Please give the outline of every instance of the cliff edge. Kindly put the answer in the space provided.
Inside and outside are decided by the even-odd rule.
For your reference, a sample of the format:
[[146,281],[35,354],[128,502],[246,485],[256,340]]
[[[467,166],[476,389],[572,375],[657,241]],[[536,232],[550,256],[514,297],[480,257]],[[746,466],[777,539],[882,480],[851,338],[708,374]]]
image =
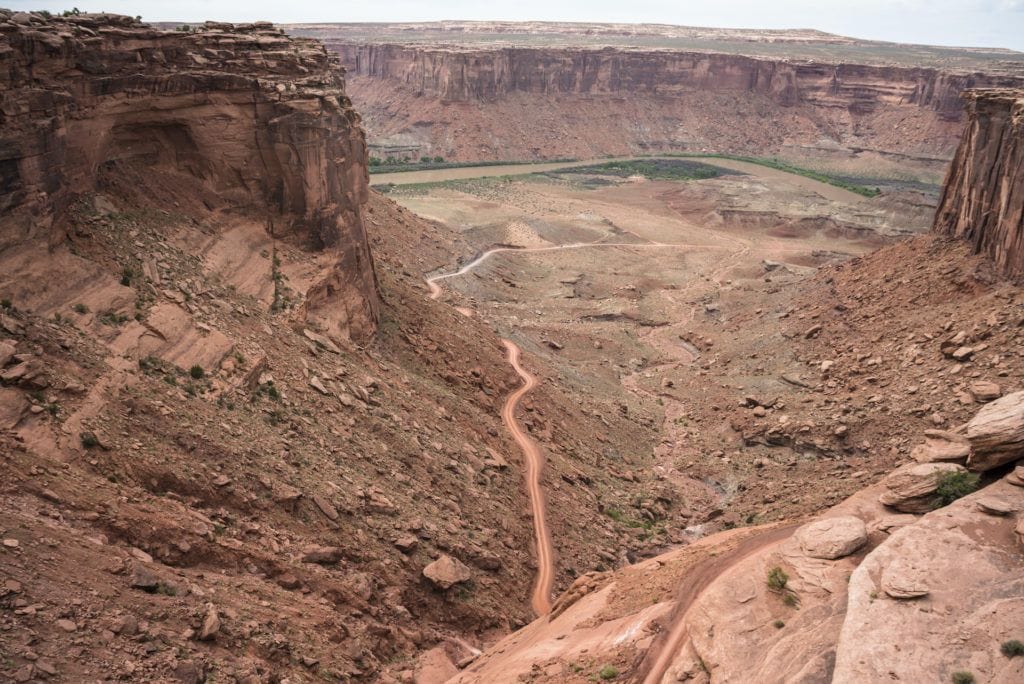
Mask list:
[[234,25],[209,23],[192,31],[159,31],[126,16],[86,14],[55,18],[3,11],[0,15],[0,252],[42,241],[52,248],[75,236],[75,203],[95,192],[112,194],[118,209],[128,205],[160,206],[169,211],[194,203],[214,216],[242,221],[276,239],[294,240],[331,256],[334,263],[309,285],[299,311],[337,339],[362,339],[373,332],[378,317],[379,297],[362,216],[367,190],[365,141],[359,119],[345,93],[344,72],[318,42],[287,37],[269,24]]
[[1003,273],[1016,279],[1024,275],[1024,90],[975,90],[965,94],[968,120],[964,135],[948,174],[945,188],[934,223],[934,231],[968,240],[976,252],[988,255]]

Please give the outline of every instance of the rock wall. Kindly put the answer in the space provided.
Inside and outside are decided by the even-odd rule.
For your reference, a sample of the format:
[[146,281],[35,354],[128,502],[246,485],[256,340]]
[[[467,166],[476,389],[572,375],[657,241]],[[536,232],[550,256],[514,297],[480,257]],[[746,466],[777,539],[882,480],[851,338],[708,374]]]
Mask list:
[[[344,71],[318,42],[289,38],[269,24],[208,24],[193,32],[159,31],[130,18],[111,15],[85,15],[46,19],[36,14],[0,12],[0,251],[31,241],[63,242],[72,229],[69,210],[79,197],[99,189],[115,177],[135,179],[122,185],[142,204],[183,203],[200,196],[207,210],[246,218],[276,237],[295,239],[336,256],[333,272],[305,303],[338,336],[360,338],[373,332],[378,317],[379,297],[362,215],[368,184],[364,132],[345,92]],[[189,191],[171,192],[177,182]]]
[[[1024,85],[1024,78],[976,73],[953,73],[934,68],[821,63],[694,51],[605,48],[510,48],[486,49],[379,44],[356,44],[327,40],[353,75],[353,94],[367,118],[374,144],[388,137],[404,143],[430,142],[430,150],[461,158],[475,156],[465,149],[492,134],[499,146],[528,149],[498,129],[478,136],[468,129],[451,141],[440,130],[424,137],[422,129],[437,121],[434,100],[446,105],[454,126],[481,117],[474,110],[506,107],[505,120],[533,117],[538,131],[550,130],[552,117],[571,123],[551,141],[542,141],[554,156],[588,151],[573,145],[573,139],[608,139],[592,146],[594,153],[621,153],[631,149],[614,146],[617,139],[633,146],[632,151],[704,148],[762,153],[778,151],[784,147],[843,147],[949,158],[956,146],[963,109],[959,94],[968,88]],[[397,130],[392,122],[414,103],[403,128]],[[397,91],[416,95],[399,106]],[[551,102],[562,103],[561,110],[550,112]],[[607,111],[613,115],[613,121],[602,120]]]
[[735,55],[695,52],[600,49],[545,49],[511,48],[491,50],[462,50],[394,45],[360,45],[332,44],[357,76],[397,79],[429,96],[452,102],[492,101],[514,92],[541,94],[650,94],[682,96],[694,90],[717,90],[765,94],[785,107],[803,103],[864,113],[886,105],[913,105],[931,109],[944,118],[959,119],[963,110],[958,96],[963,90],[1005,79],[977,74],[949,74],[934,69],[778,61]]
[[968,120],[963,138],[950,169],[934,225],[935,231],[969,240],[977,253],[984,253],[991,257],[1002,272],[1012,277],[1024,277],[1024,89],[1018,90],[980,90],[966,93]]

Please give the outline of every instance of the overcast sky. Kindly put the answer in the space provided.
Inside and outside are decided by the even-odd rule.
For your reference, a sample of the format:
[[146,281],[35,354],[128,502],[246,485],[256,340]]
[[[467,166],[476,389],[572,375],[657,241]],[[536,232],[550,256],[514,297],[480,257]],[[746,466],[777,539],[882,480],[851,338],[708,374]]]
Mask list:
[[138,15],[149,21],[180,21],[210,19],[229,21],[267,20],[280,22],[421,21],[447,19],[591,21],[596,22],[650,22],[703,26],[757,28],[812,28],[861,38],[944,45],[1004,47],[1024,51],[1024,0],[595,0],[511,0],[485,2],[478,0],[305,0],[298,2],[283,0],[179,0],[171,3],[148,0],[73,0],[54,2],[43,0],[0,0],[0,6],[16,9],[47,9],[58,12],[77,2],[80,9]]

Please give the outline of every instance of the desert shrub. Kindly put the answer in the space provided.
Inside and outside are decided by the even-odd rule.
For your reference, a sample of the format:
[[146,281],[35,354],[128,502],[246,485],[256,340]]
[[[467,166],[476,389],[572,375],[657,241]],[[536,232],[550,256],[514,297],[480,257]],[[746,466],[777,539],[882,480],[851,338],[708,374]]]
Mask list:
[[80,435],[81,444],[84,448],[89,449],[99,446],[99,440],[95,434],[91,432],[82,432]]
[[777,593],[783,592],[786,588],[789,577],[781,567],[776,566],[770,569],[767,576],[767,584],[770,590]]
[[1020,656],[1024,656],[1024,642],[1015,639],[1003,642],[1000,649],[1002,654],[1008,658],[1012,658]]
[[781,629],[785,627],[785,623],[782,619],[777,619],[772,623],[775,628],[777,629]]
[[976,680],[974,676],[971,672],[963,671],[953,672],[951,679],[954,684],[973,684]]
[[598,673],[599,677],[603,680],[611,680],[617,677],[620,671],[615,667],[610,665],[606,665],[601,668]]
[[89,313],[89,307],[83,303],[76,303],[73,307],[74,311],[79,314],[83,315]]
[[938,475],[938,483],[936,491],[935,507],[939,508],[947,505],[977,490],[979,485],[979,475],[963,471],[955,471],[953,472],[945,472]]
[[198,380],[203,378],[205,376],[205,372],[202,366],[197,364],[192,366],[189,371],[190,376],[194,379]]

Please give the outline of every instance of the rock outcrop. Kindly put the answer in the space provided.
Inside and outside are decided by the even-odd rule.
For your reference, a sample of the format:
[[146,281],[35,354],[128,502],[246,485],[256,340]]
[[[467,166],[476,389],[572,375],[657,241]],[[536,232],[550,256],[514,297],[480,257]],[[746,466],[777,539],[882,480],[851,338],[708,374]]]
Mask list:
[[340,338],[362,338],[373,332],[378,318],[379,296],[361,211],[368,192],[364,133],[344,89],[343,71],[318,42],[287,37],[269,24],[238,25],[210,24],[190,32],[157,30],[128,17],[86,14],[59,18],[3,11],[0,15],[0,122],[0,251],[34,241],[56,246],[74,232],[73,207],[82,196],[108,188],[172,209],[186,197],[222,214],[241,216],[273,237],[302,242],[330,256],[335,263],[319,281],[310,285],[302,310],[306,317]]
[[965,94],[968,114],[967,126],[946,180],[945,188],[934,223],[935,232],[962,238],[970,242],[977,253],[988,254],[1004,274],[1017,278],[1024,276],[1024,89],[1011,90],[977,90]]

